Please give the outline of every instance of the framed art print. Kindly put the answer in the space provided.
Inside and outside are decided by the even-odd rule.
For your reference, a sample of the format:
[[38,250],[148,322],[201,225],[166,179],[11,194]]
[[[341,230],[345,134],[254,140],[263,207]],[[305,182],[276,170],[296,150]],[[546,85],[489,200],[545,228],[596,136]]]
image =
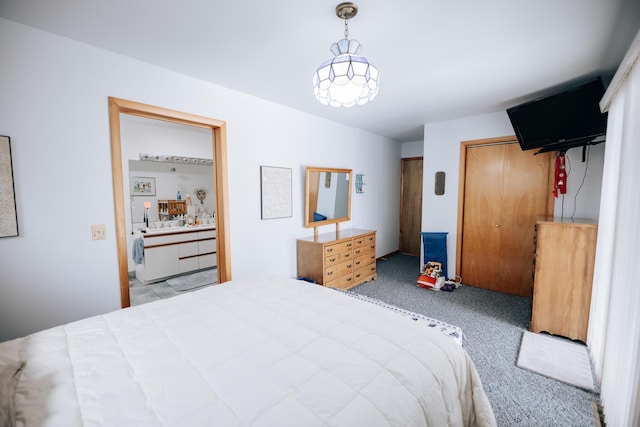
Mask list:
[[156,194],[155,178],[151,177],[130,177],[130,196],[155,196]]
[[18,236],[17,212],[15,198],[15,193],[13,177],[12,158],[11,154],[10,139],[8,136],[0,136],[0,237],[13,237]]
[[292,169],[279,167],[261,166],[261,219],[270,219],[292,217]]

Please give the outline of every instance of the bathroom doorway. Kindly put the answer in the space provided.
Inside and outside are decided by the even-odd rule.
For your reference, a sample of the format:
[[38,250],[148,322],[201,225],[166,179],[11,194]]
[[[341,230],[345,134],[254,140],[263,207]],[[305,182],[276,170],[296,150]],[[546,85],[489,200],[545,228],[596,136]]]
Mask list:
[[227,177],[226,142],[226,123],[222,121],[130,101],[110,97],[109,101],[112,159],[112,170],[114,189],[114,202],[116,214],[116,233],[119,269],[121,300],[122,308],[130,307],[129,281],[129,259],[127,230],[132,230],[126,221],[131,221],[131,216],[126,207],[131,204],[125,202],[125,195],[124,186],[129,184],[128,164],[123,167],[123,150],[127,150],[122,135],[122,117],[129,115],[176,124],[191,126],[208,131],[211,137],[211,147],[213,155],[213,162],[215,202],[214,207],[216,214],[218,282],[222,283],[231,280],[231,262],[228,223],[228,200]]

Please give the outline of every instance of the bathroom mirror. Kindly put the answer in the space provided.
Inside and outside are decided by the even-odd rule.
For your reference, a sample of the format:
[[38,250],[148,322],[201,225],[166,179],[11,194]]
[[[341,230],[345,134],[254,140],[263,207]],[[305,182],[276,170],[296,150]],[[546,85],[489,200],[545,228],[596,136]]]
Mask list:
[[351,210],[351,185],[352,171],[347,169],[312,167],[306,167],[305,195],[305,227],[308,228],[348,221],[350,220]]

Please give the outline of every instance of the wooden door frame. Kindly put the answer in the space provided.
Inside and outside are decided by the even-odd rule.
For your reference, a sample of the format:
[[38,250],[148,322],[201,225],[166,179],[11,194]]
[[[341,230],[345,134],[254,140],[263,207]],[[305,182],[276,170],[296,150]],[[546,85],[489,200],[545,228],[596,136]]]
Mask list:
[[[459,185],[458,194],[458,210],[457,227],[456,250],[456,275],[460,277],[461,269],[462,255],[464,210],[466,170],[466,159],[467,151],[470,147],[484,145],[498,145],[514,143],[518,143],[516,135],[512,136],[505,136],[501,137],[462,141],[460,147]],[[549,180],[548,196],[546,216],[552,216],[554,208],[553,180]],[[552,176],[555,172],[555,159],[549,155],[549,166],[548,173]]]
[[[400,250],[402,245],[403,227],[403,217],[404,191],[404,162],[407,160],[423,160],[423,174],[422,178],[423,182],[423,194],[424,192],[424,156],[417,156],[415,157],[401,158],[401,171],[400,194],[399,227],[399,248]],[[423,198],[421,194],[421,217],[423,208],[422,203]]]
[[128,267],[128,256],[126,234],[126,223],[124,197],[124,181],[122,163],[122,152],[120,115],[125,114],[203,128],[211,130],[213,151],[216,200],[216,226],[218,279],[220,283],[231,280],[231,263],[228,196],[228,174],[226,140],[226,122],[205,117],[117,98],[109,97],[109,108],[111,143],[112,172],[116,226],[121,302],[122,308],[130,307],[130,301]]

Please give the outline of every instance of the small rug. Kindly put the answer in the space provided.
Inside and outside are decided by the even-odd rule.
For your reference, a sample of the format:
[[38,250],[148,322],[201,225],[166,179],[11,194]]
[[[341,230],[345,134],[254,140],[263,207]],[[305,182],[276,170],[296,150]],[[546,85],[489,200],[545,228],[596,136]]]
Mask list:
[[517,363],[519,367],[588,391],[595,391],[590,359],[587,347],[569,340],[542,334],[525,331],[523,336]]
[[218,279],[217,274],[217,269],[210,269],[187,275],[177,277],[167,280],[166,283],[172,288],[177,291],[185,291],[217,283]]

